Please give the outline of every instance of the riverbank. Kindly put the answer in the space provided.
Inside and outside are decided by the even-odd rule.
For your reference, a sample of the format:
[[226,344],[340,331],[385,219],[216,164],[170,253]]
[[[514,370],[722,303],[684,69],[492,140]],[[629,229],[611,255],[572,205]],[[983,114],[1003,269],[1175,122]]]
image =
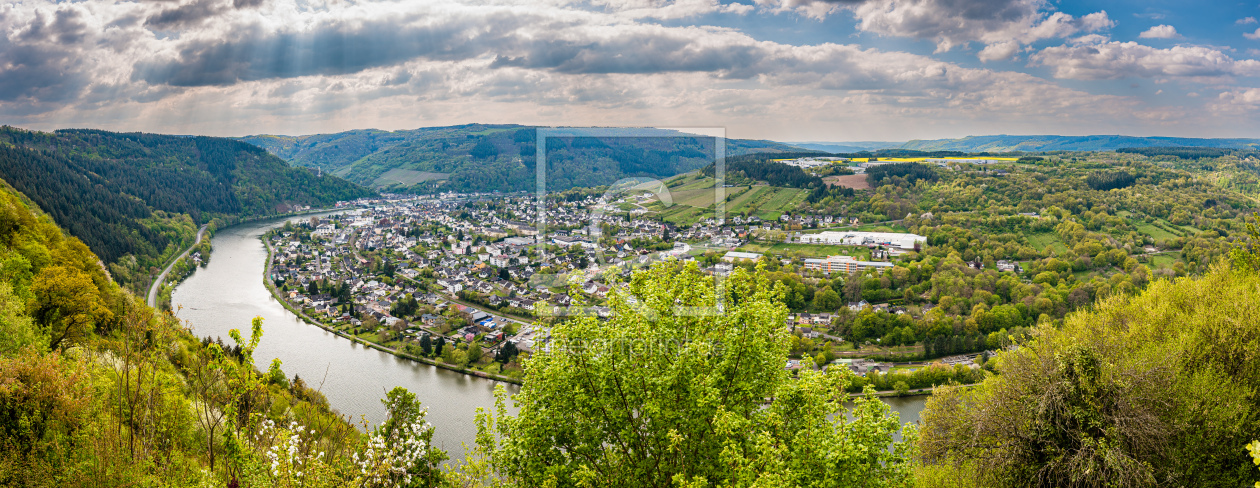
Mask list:
[[[159,292],[163,287],[163,282],[175,265],[187,257],[190,251],[200,245],[210,224],[203,224],[198,230],[193,243],[169,262],[151,285],[146,296],[146,304],[151,307],[157,308],[157,301]],[[177,282],[171,284],[171,288],[178,284]],[[163,295],[169,297],[169,290],[168,293]],[[169,305],[166,310],[169,311]],[[180,279],[187,278],[185,276]]]
[[496,381],[519,385],[523,382],[519,379],[462,367],[423,357],[412,355],[394,348],[347,333],[313,318],[290,304],[281,294],[270,279],[273,261],[273,249],[264,234],[261,239],[266,249],[266,265],[262,276],[264,285],[271,294],[284,308],[310,325],[314,325],[345,339],[384,352],[391,354],[399,358],[433,366],[460,373]]
[[[191,274],[183,276],[177,281],[166,283],[165,279],[175,266],[187,257],[189,253],[201,243],[207,232],[213,237],[214,232],[219,229],[272,219],[300,217],[304,215],[308,215],[346,210],[351,208],[324,208],[292,213],[250,217],[245,219],[233,220],[225,220],[221,218],[217,218],[199,228],[192,244],[167,262],[159,276],[150,284],[146,297],[146,304],[156,309],[160,298],[167,298],[167,304],[166,311],[170,311],[169,298],[172,290]],[[208,260],[209,256],[203,258]]]

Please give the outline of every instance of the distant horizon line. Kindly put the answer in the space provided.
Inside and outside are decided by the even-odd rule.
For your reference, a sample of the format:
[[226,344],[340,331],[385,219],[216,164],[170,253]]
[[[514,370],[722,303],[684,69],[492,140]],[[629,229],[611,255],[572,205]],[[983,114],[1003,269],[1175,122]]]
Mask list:
[[[1149,139],[1226,140],[1254,140],[1260,142],[1260,133],[1253,137],[1207,137],[1185,136],[1116,134],[1060,134],[1038,133],[1036,134],[970,134],[966,136],[926,138],[921,137],[896,140],[794,140],[763,137],[737,137],[727,136],[726,139],[756,140],[769,141],[785,144],[853,145],[861,144],[899,145],[917,141],[945,141],[987,137],[1119,137]],[[450,128],[479,125],[490,126],[512,126],[524,128],[582,128],[613,127],[615,126],[577,125],[533,125],[513,123],[492,123],[473,122],[469,123],[422,126],[400,129],[355,128],[332,132],[318,132],[296,135],[273,133],[258,133],[239,135],[220,136],[200,134],[185,134],[107,129],[92,127],[66,127],[48,130],[30,129],[16,125],[2,124],[9,127],[40,132],[53,132],[65,130],[99,130],[120,133],[141,133],[165,135],[181,137],[218,137],[230,139],[240,139],[252,137],[306,137],[338,134],[356,131],[402,132],[424,129]],[[626,128],[672,130],[681,132],[688,127],[670,126],[616,126],[615,128]]]

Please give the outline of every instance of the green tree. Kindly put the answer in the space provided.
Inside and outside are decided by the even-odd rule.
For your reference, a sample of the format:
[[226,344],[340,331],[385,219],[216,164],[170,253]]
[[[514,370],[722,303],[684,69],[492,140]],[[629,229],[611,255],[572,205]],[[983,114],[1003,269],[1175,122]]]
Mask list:
[[359,457],[360,481],[363,486],[418,487],[436,487],[444,479],[438,464],[447,459],[446,453],[432,445],[434,427],[425,420],[427,412],[413,393],[402,387],[394,387],[381,401],[387,409],[387,419],[374,430],[364,446],[366,451]]
[[[1242,271],[1260,272],[1260,231],[1254,222],[1247,222],[1245,227],[1248,235],[1248,240],[1230,251],[1230,257],[1234,266]],[[1260,221],[1260,213],[1256,213],[1252,215],[1255,220]]]
[[841,298],[837,292],[830,287],[825,287],[822,291],[814,294],[814,308],[818,310],[823,310],[830,311],[838,309],[843,303]]
[[[719,291],[690,263],[680,272],[678,265],[664,264],[634,274],[627,289],[611,292],[612,320],[578,317],[558,323],[552,330],[552,343],[526,360],[524,387],[510,399],[520,408],[516,417],[507,414],[505,389],[497,389],[496,414],[478,413],[478,444],[501,479],[516,486],[905,486],[909,475],[907,445],[892,440],[900,425],[884,404],[873,397],[857,401],[849,421],[844,421],[842,388],[854,377],[843,367],[829,373],[802,370],[799,380],[791,380],[784,368],[789,337],[783,325],[788,311],[783,303],[784,286],[772,284],[762,272],[735,271]],[[711,307],[720,297],[724,304],[719,312]]]
[[46,333],[37,328],[30,317],[25,314],[25,307],[21,300],[12,293],[12,286],[8,283],[0,282],[0,355],[12,354],[25,347],[33,345],[41,349],[49,346],[49,339]]
[[63,266],[48,266],[37,274],[32,285],[32,290],[36,299],[33,315],[49,338],[49,348],[56,349],[68,342],[77,341],[93,330],[95,324],[113,317],[113,313],[107,308],[101,299],[99,291],[89,275],[77,269]]
[[433,348],[432,340],[430,334],[424,334],[420,340],[420,346],[422,351],[425,356],[429,356],[432,352]]
[[505,341],[505,343],[500,347],[496,353],[495,360],[502,363],[508,363],[518,352],[516,344],[511,341]]

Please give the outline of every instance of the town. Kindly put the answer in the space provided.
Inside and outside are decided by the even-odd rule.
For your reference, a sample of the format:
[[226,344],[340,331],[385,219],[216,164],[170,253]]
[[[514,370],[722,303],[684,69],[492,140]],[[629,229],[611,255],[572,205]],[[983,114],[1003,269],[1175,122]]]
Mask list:
[[[417,357],[439,357],[447,364],[511,378],[522,374],[514,355],[545,346],[548,339],[547,321],[576,306],[604,318],[610,313],[603,303],[610,289],[636,269],[663,261],[694,262],[701,271],[718,277],[765,260],[778,272],[794,274],[794,280],[818,284],[860,272],[879,274],[893,268],[892,259],[924,248],[926,237],[908,233],[844,230],[861,222],[832,216],[784,215],[775,220],[736,216],[729,221],[706,219],[688,227],[661,222],[634,212],[606,212],[618,204],[593,195],[578,199],[548,199],[544,215],[538,215],[538,201],[525,195],[446,194],[436,198],[396,195],[344,204],[351,209],[274,230],[265,237],[273,255],[268,278],[291,309],[321,326]],[[860,300],[844,303],[830,288],[791,316],[785,326],[809,345],[798,352],[809,361],[789,360],[787,369],[845,364],[861,374],[873,369],[887,372],[892,364],[840,358],[845,338],[832,334],[835,319],[864,311],[920,315],[932,307],[906,307]],[[805,257],[797,253],[774,255],[743,250],[750,244],[768,244],[827,250],[836,254]],[[852,355],[863,345],[855,343],[847,348]],[[539,220],[547,222],[540,235]]]

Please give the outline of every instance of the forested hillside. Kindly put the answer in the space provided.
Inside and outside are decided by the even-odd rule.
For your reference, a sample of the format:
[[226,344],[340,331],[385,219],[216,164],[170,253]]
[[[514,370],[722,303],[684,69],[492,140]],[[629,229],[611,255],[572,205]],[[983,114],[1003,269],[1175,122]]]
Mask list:
[[0,176],[48,212],[57,223],[82,240],[111,266],[116,278],[126,284],[149,277],[142,271],[160,264],[162,257],[191,239],[197,225],[219,218],[229,220],[277,213],[298,205],[321,206],[370,194],[368,190],[336,177],[317,176],[308,170],[288,167],[283,161],[254,146],[229,139],[83,130],[63,130],[50,133],[0,127]]
[[[383,189],[421,191],[533,191],[535,182],[536,136],[533,126],[470,124],[460,126],[424,128],[402,131],[357,130],[338,133],[302,136],[250,136],[239,139],[264,148],[294,165],[332,172],[357,183]],[[553,158],[548,177],[548,190],[563,190],[574,187],[604,185],[629,176],[671,176],[699,168],[713,161],[713,139],[662,130],[647,130],[653,137],[579,138],[575,140],[549,138],[548,157]],[[800,151],[794,147],[770,141],[726,139],[726,155],[731,156],[750,153]]]
[[1260,345],[1259,276],[1255,268],[1221,262],[1204,276],[1157,281],[1137,296],[1114,295],[1088,310],[1069,316],[1060,329],[1044,323],[1023,347],[1002,353],[994,360],[996,373],[976,389],[938,388],[922,416],[921,486],[1166,486],[1227,487],[1246,486],[1258,477],[1250,457],[1243,448],[1260,434],[1260,368],[1256,368]]
[[277,359],[268,366],[254,364],[253,351],[263,337],[261,317],[225,338],[195,338],[170,314],[158,313],[124,291],[103,272],[96,257],[78,238],[70,237],[11,188],[0,182],[0,359],[0,486],[46,487],[115,486],[401,486],[410,478],[420,486],[431,486],[438,477],[436,465],[446,455],[426,444],[433,434],[414,396],[400,387],[387,394],[388,421],[363,433],[328,407],[326,398],[299,378],[285,376]]

